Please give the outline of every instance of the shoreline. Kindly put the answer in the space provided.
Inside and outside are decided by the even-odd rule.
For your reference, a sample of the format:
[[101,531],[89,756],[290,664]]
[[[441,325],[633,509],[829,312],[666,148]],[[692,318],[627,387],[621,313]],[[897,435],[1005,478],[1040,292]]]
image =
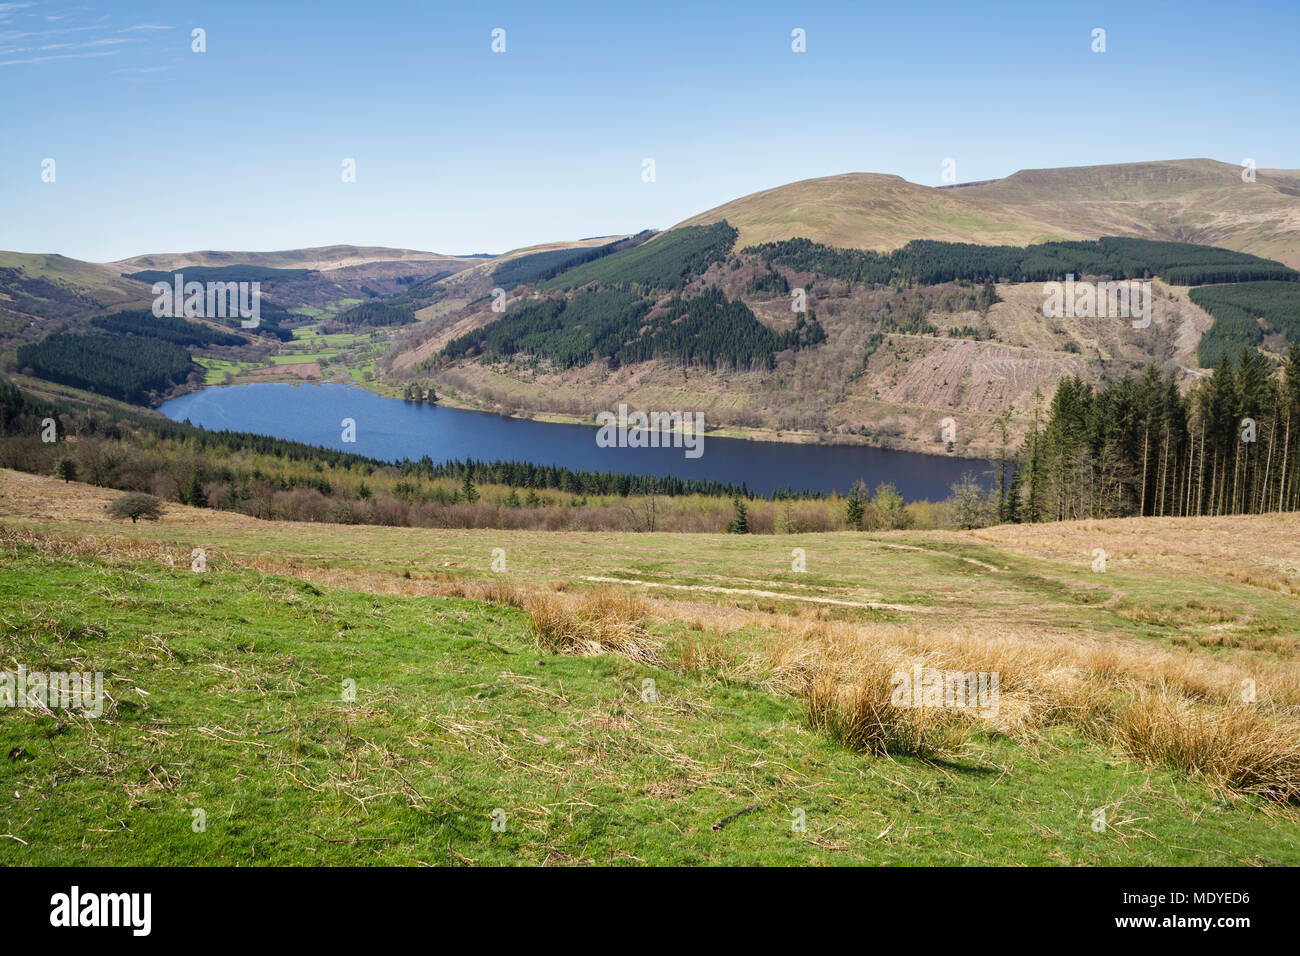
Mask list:
[[[848,442],[822,441],[816,433],[783,431],[741,426],[723,426],[703,431],[703,438],[718,438],[776,444],[833,448],[863,448],[929,456],[938,459],[986,462],[993,460],[991,456],[953,452],[936,452],[923,447],[896,446],[862,441]],[[288,376],[267,380],[239,380],[223,383],[206,384],[198,388],[168,396],[155,411],[168,401],[203,390],[263,384],[320,385],[339,385],[361,388],[383,398],[405,401],[398,386],[374,382],[361,382],[341,377],[328,380],[321,379],[313,380]],[[439,392],[437,401],[419,403],[493,415],[514,420],[548,424],[577,425],[599,430],[600,425],[576,416],[555,412],[541,412],[526,414],[513,414],[489,408],[462,398],[453,391]]]

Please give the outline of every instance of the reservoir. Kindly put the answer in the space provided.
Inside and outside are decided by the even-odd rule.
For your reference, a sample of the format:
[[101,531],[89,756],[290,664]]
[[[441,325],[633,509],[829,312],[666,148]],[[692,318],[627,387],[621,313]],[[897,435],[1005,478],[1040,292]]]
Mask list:
[[[690,478],[744,484],[752,491],[765,495],[784,489],[846,493],[857,479],[862,478],[873,491],[880,482],[892,482],[907,501],[946,499],[952,485],[968,472],[988,487],[994,462],[857,446],[799,444],[705,437],[701,457],[688,459],[683,448],[597,447],[595,426],[544,423],[379,396],[360,387],[341,384],[260,383],[207,388],[165,402],[159,409],[166,417],[212,430],[251,432],[335,449],[387,461],[418,460],[426,455],[436,462],[468,459],[521,461],[581,470]],[[343,419],[355,421],[355,441],[345,443]]]

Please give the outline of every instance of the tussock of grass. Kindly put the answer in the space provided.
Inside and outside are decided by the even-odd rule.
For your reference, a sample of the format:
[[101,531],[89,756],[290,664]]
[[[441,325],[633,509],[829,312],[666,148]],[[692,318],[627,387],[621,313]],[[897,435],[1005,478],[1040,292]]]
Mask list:
[[[1271,688],[1263,687],[1257,704],[1242,704],[1239,669],[1189,655],[1113,643],[1087,642],[1069,645],[1010,637],[928,631],[892,625],[868,625],[781,617],[777,637],[768,651],[772,687],[805,697],[810,725],[854,750],[876,753],[934,753],[949,748],[980,720],[989,729],[1015,736],[1035,735],[1051,725],[1067,725],[1087,735],[1117,745],[1142,761],[1170,766],[1239,793],[1252,793],[1285,803],[1300,802],[1300,728],[1286,703],[1297,689],[1286,679]],[[997,714],[985,720],[974,710],[895,708],[890,706],[891,675],[919,661],[929,668],[999,674],[1000,688]]]
[[1170,765],[1187,774],[1205,777],[1212,783],[1237,792],[1254,793],[1282,803],[1300,803],[1300,722],[1277,719],[1248,706],[1213,708],[1195,705],[1180,695],[1164,691],[1142,691],[1118,712],[1113,723],[1113,734],[1132,754],[1151,763]]
[[922,756],[953,755],[966,740],[971,728],[961,711],[940,707],[898,707],[891,702],[893,683],[891,678],[896,666],[877,661],[873,666],[859,668],[855,681],[846,684],[827,672],[810,681],[804,695],[809,725],[849,749],[883,756],[899,754]]
[[486,580],[444,577],[440,577],[437,583],[437,591],[441,596],[465,598],[522,609],[526,609],[529,599],[529,593],[500,578],[494,578]]
[[644,628],[650,609],[644,602],[621,590],[602,589],[572,597],[538,592],[528,598],[525,604],[539,647],[552,652],[583,656],[616,653],[644,663],[660,663],[656,642]]
[[734,640],[729,640],[716,633],[699,628],[693,632],[679,637],[672,646],[672,659],[677,668],[696,677],[732,681],[752,682],[758,675],[761,668],[755,666],[759,661],[754,655],[744,653]]
[[1117,609],[1119,616],[1137,623],[1176,627],[1200,624],[1211,624],[1234,623],[1242,620],[1241,616],[1223,607],[1198,599],[1190,599],[1180,606],[1159,606],[1141,605]]

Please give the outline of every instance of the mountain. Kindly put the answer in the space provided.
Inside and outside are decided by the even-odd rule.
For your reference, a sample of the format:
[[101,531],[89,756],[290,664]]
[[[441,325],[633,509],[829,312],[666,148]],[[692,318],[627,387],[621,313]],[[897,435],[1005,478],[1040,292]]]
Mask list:
[[266,252],[205,250],[196,252],[149,254],[132,257],[108,264],[125,273],[156,269],[168,271],[187,266],[214,266],[245,264],[273,268],[293,268],[325,271],[380,262],[437,262],[464,267],[481,260],[483,256],[456,256],[406,249],[369,246],[334,245],[330,246]]
[[740,231],[737,248],[799,236],[832,246],[887,251],[919,238],[987,244],[1023,245],[1055,239],[1084,238],[1082,233],[1048,224],[1014,209],[999,209],[992,203],[974,204],[964,199],[960,191],[922,186],[889,174],[852,173],[797,182],[742,197],[683,221],[679,226],[707,224],[724,220]]
[[269,270],[291,270],[278,277],[271,272],[261,286],[268,299],[285,309],[329,309],[341,303],[396,295],[412,284],[444,278],[484,261],[483,256],[453,256],[415,250],[345,245],[324,247],[270,252],[214,251],[148,254],[107,263],[91,263],[59,255],[0,252],[0,348],[70,327],[89,316],[117,310],[150,308],[153,300],[151,284],[163,274],[192,267],[216,268],[249,265]]
[[[298,367],[304,375],[347,375],[396,392],[432,386],[447,401],[503,412],[584,421],[623,402],[643,409],[703,411],[711,429],[781,440],[855,442],[975,456],[993,453],[1001,440],[996,418],[1013,405],[1012,437],[1025,429],[1037,394],[1049,396],[1066,374],[1101,383],[1155,365],[1184,386],[1221,358],[1253,346],[1274,357],[1300,334],[1300,277],[1279,263],[1300,266],[1300,171],[1262,169],[1244,183],[1240,166],[1198,159],[1016,172],[1004,179],[935,188],[880,174],[852,173],[793,183],[733,200],[668,229],[548,243],[486,258],[349,244],[274,252],[206,251],[150,254],[98,265],[60,257],[0,253],[0,363],[13,372],[15,348],[49,333],[85,332],[91,317],[124,308],[148,308],[151,282],[178,269],[262,273],[262,291],[280,317],[246,346],[197,354],[207,381],[236,381]],[[1110,319],[1050,318],[1044,314],[1043,282],[1069,274],[1154,279],[1150,320],[1144,327]],[[957,441],[940,440],[942,422],[958,420]],[[808,300],[805,314],[791,309],[800,289]]]
[[0,350],[15,342],[26,341],[90,315],[113,309],[144,307],[151,298],[148,288],[121,276],[117,269],[109,265],[86,262],[54,254],[30,254],[0,251]]
[[726,220],[740,231],[738,247],[800,236],[834,246],[889,251],[916,239],[1023,245],[1054,239],[1088,239],[1114,235],[1218,245],[1300,266],[1300,171],[1260,169],[1251,184],[1242,181],[1242,167],[1205,158],[1055,169],[1023,170],[1002,179],[977,184],[941,187],[921,186],[890,175],[855,173],[798,182],[746,196],[687,219],[680,226]]
[[[942,422],[951,416],[960,424],[950,451],[973,456],[996,453],[1000,440],[995,418],[1012,406],[1011,439],[1026,428],[1038,393],[1049,398],[1062,377],[1073,374],[1097,384],[1155,365],[1185,387],[1221,357],[1252,346],[1274,355],[1300,336],[1300,282],[1282,263],[1300,266],[1300,172],[1262,169],[1247,183],[1238,165],[1199,159],[1017,172],[1003,179],[948,187],[921,186],[890,175],[855,173],[807,180],[747,195],[690,218],[638,246],[509,287],[506,313],[493,310],[485,294],[493,266],[481,265],[451,278],[452,284],[477,273],[476,293],[418,314],[425,322],[383,364],[393,379],[431,383],[450,400],[510,414],[558,416],[581,422],[622,402],[644,409],[704,411],[707,421],[732,433],[794,441],[863,442],[939,453]],[[1150,323],[1140,328],[1124,320],[1048,318],[1041,283],[1068,273],[1154,279]],[[807,291],[807,324],[791,312],[791,293]],[[1214,283],[1231,294],[1194,295],[1188,284]]]

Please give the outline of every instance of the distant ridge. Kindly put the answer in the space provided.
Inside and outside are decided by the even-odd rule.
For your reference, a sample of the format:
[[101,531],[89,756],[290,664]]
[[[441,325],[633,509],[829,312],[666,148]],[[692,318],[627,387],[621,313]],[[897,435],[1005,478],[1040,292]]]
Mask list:
[[168,271],[187,266],[211,266],[246,264],[277,268],[304,268],[316,270],[345,268],[375,262],[409,261],[464,262],[467,266],[481,256],[453,255],[399,248],[338,244],[328,246],[276,251],[242,251],[208,250],[179,253],[160,253],[140,255],[108,263],[125,272],[159,269]]
[[1023,245],[1055,239],[1082,239],[1113,235],[1218,245],[1300,266],[1300,170],[1257,169],[1254,182],[1243,182],[1241,166],[1203,158],[1095,166],[1022,170],[1001,179],[934,187],[915,184],[889,174],[851,173],[802,181],[747,195],[685,220],[681,225],[702,224],[725,219],[740,231],[739,246],[802,236],[828,245],[888,251],[916,239]]

